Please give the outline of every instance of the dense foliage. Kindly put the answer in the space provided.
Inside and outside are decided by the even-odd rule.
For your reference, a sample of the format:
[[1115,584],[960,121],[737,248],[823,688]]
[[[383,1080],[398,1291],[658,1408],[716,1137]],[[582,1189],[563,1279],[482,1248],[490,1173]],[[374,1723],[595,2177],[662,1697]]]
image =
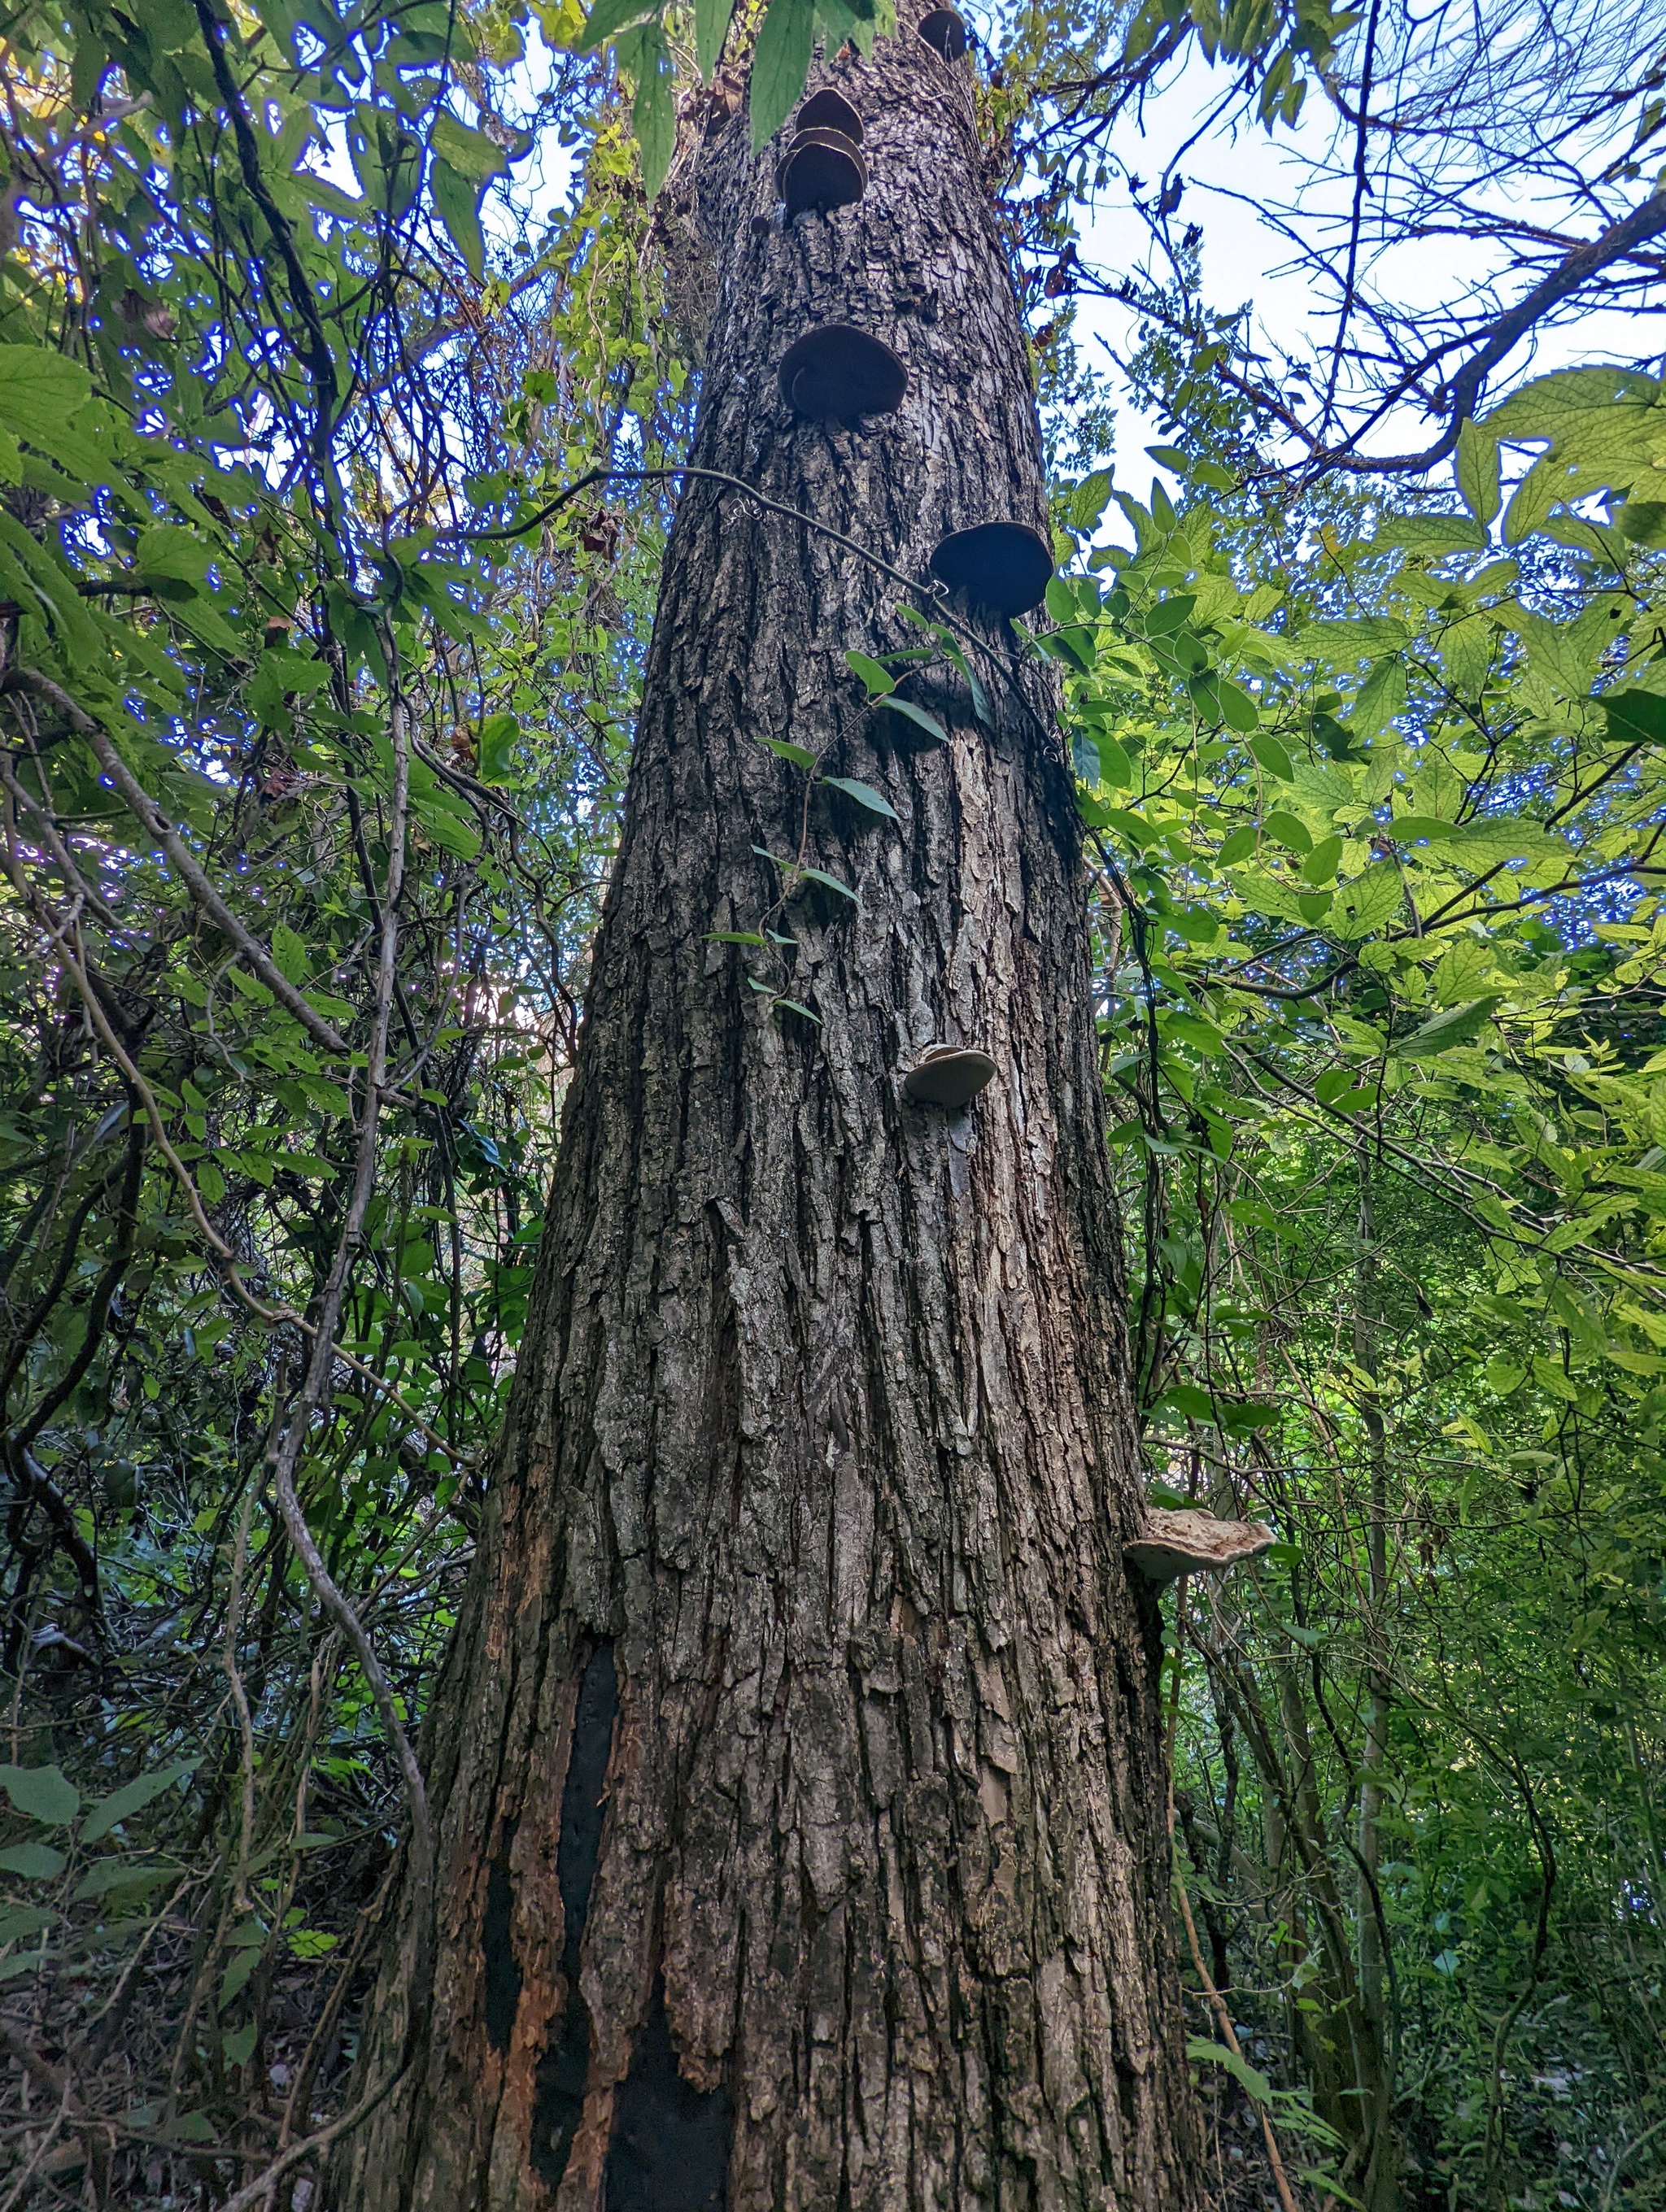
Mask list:
[[[7,15],[0,287],[1,1311],[6,1514],[0,2013],[10,2202],[301,2203],[346,2106],[356,2003],[396,1843],[427,1823],[414,1742],[460,1582],[519,1333],[619,799],[660,552],[699,378],[702,295],[677,177],[702,112],[734,104],[755,34],[753,131],[766,137],[795,98],[816,38],[877,35],[879,13],[772,0],[766,11],[484,7],[76,3]],[[1170,1598],[1176,1830],[1191,2014],[1224,2203],[1666,2205],[1662,1974],[1666,1675],[1666,1040],[1663,1035],[1666,534],[1666,386],[1625,366],[1563,371],[1454,413],[1438,462],[1392,481],[1318,468],[1262,392],[1243,319],[1204,312],[1189,253],[1128,288],[1145,319],[1132,380],[1168,426],[1146,494],[1100,467],[1108,405],[1073,353],[1073,225],[1132,94],[1194,40],[1235,58],[1237,97],[1276,127],[1353,65],[1357,19],[1306,7],[1217,15],[1199,6],[1025,15],[978,96],[1037,325],[1055,452],[1059,574],[1028,645],[1058,665],[1093,871],[1106,1084],[1135,1267],[1133,1329],[1154,1500],[1268,1518],[1279,1541],[1257,1565]],[[922,588],[916,654],[850,664],[874,701],[932,733],[934,659],[995,687],[1007,671]],[[758,988],[810,1015],[763,924],[742,933]],[[818,771],[787,732],[759,732],[798,774]]]

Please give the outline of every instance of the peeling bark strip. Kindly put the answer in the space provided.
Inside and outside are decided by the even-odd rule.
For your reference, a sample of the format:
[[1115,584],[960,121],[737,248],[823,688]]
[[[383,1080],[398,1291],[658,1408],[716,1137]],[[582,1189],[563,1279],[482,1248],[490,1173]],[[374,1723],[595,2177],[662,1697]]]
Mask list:
[[[367,2080],[406,2070],[345,2154],[336,2191],[357,2212],[1193,2212],[1196,2156],[1170,1935],[1154,1601],[1131,1589],[1122,1550],[1140,1530],[1119,1237],[1109,1181],[1077,827],[1048,673],[977,616],[993,729],[940,671],[922,692],[950,731],[945,745],[866,701],[843,657],[918,644],[886,577],[792,520],[691,483],[669,544],[628,795],[522,1360],[471,1579],[428,1732],[439,1899],[433,2006],[417,2024],[391,1970],[365,2021]],[[691,228],[708,243],[714,304],[693,462],[742,477],[920,576],[941,538],[994,518],[1046,527],[1039,438],[1010,272],[980,181],[969,78],[909,32],[820,72],[861,114],[872,182],[856,205],[782,222],[774,195],[778,145],[753,158],[739,118],[702,149]],[[793,412],[777,370],[807,327],[836,322],[871,331],[908,364],[901,406],[849,425]],[[753,927],[781,888],[765,852],[796,854],[858,892],[792,900],[792,986],[821,1024],[769,1013],[757,951],[708,938]],[[958,1111],[908,1097],[903,1077],[941,1042],[986,1051],[996,1076]],[[584,1841],[599,1731],[581,1681],[611,1641],[618,1699],[599,1840]],[[824,770],[873,786],[898,817],[882,820],[768,752],[766,737],[821,750]],[[517,1984],[493,1967],[505,1918]]]

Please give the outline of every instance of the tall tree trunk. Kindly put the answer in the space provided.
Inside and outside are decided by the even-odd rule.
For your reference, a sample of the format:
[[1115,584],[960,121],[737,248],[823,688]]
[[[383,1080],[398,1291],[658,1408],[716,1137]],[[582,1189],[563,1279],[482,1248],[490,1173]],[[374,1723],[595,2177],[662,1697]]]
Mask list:
[[[337,2177],[352,2211],[961,2212],[969,2205],[1188,2212],[1197,2162],[1169,1920],[1154,1607],[1131,1591],[1120,1553],[1138,1516],[1121,1249],[1106,1163],[1078,834],[1050,688],[1001,624],[973,617],[993,729],[946,678],[932,695],[951,742],[867,708],[843,655],[919,644],[883,571],[803,525],[696,479],[683,493],[665,567],[617,866],[606,905],[526,1346],[471,1583],[428,1729],[440,1884],[432,2002],[419,2013],[390,1966],[366,2025],[365,2077],[409,2062]],[[982,185],[969,76],[909,33],[826,70],[865,118],[873,182],[857,206],[780,221],[771,149],[756,159],[737,118],[701,151],[696,216],[715,258],[715,301],[694,461],[738,476],[916,575],[941,533],[998,516],[1046,526],[1037,419],[1008,265]],[[838,320],[884,335],[909,364],[902,410],[842,429],[788,411],[775,364],[809,324]],[[857,890],[790,897],[770,926],[797,939],[789,992],[820,1024],[770,1008],[763,953],[709,937],[758,928],[803,838],[803,860]],[[952,1114],[906,1098],[903,1074],[934,1040],[980,1043],[1000,1073],[971,1108]],[[785,738],[882,792],[898,819],[881,820],[764,748]]]

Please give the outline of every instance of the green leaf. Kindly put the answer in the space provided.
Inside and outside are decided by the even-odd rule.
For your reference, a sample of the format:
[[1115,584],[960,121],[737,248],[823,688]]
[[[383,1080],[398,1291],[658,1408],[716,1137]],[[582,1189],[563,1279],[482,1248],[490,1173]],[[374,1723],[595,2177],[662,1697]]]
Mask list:
[[1609,739],[1629,746],[1640,743],[1666,744],[1666,696],[1640,690],[1630,689],[1605,695],[1601,702],[1608,724]]
[[871,699],[884,697],[894,691],[897,681],[877,659],[859,651],[848,649],[844,656],[847,663],[861,680]]
[[83,426],[73,420],[91,401],[91,380],[86,369],[78,362],[46,346],[0,345],[0,422],[86,483],[109,481],[112,473],[111,458],[86,434]]
[[657,196],[667,173],[675,149],[676,127],[673,99],[674,67],[664,30],[657,18],[618,38],[615,49],[617,61],[635,82],[632,114],[633,133],[638,144],[645,191],[650,202]]
[[814,0],[770,0],[755,48],[749,91],[751,141],[755,151],[762,148],[785,120],[802,91],[810,64],[814,32]]
[[247,2063],[252,2054],[258,2031],[258,2022],[251,2020],[236,2031],[226,2033],[222,2039],[224,2056],[228,2064],[240,2067]]
[[1257,840],[1256,830],[1251,826],[1243,826],[1233,831],[1224,840],[1217,855],[1217,865],[1223,866],[1230,866],[1252,855],[1256,850]]
[[759,932],[709,932],[704,933],[703,941],[760,946],[766,943],[766,938]]
[[0,1944],[9,1943],[40,1932],[55,1923],[59,1915],[44,1907],[20,1906],[0,1912]]
[[62,1826],[73,1820],[80,1806],[80,1793],[69,1783],[57,1765],[27,1767],[13,1765],[0,1765],[0,1783],[16,1810],[48,1826]]
[[896,811],[884,796],[872,786],[858,780],[830,775],[819,779],[823,783],[844,793],[867,811],[895,821],[899,819]]
[[1344,941],[1356,941],[1373,934],[1394,917],[1403,906],[1404,892],[1398,870],[1392,862],[1382,861],[1367,867],[1360,876],[1340,885],[1326,919],[1329,933]]
[[98,1842],[119,1824],[195,1771],[201,1761],[199,1757],[191,1757],[139,1777],[100,1801],[89,1813],[80,1831],[82,1844]]
[[1335,878],[1342,850],[1343,840],[1340,835],[1333,835],[1314,846],[1304,861],[1300,872],[1304,880],[1316,886],[1329,883]]
[[274,963],[286,981],[297,987],[303,982],[308,971],[310,957],[305,939],[291,927],[280,921],[272,931],[271,949]]
[[1471,514],[1483,526],[1488,526],[1497,512],[1501,489],[1498,489],[1498,438],[1476,422],[1466,422],[1458,432],[1458,452],[1454,459],[1454,472],[1458,479],[1458,494]]
[[1246,738],[1247,749],[1258,765],[1268,774],[1280,781],[1293,781],[1294,773],[1289,753],[1279,740],[1264,732]]
[[1375,735],[1404,708],[1407,698],[1407,679],[1403,659],[1397,654],[1389,654],[1374,661],[1358,694],[1350,723],[1354,732],[1362,737]]
[[734,0],[695,0],[696,61],[702,80],[708,79],[721,58],[733,12]]
[[436,155],[430,169],[430,189],[435,209],[445,230],[472,276],[478,281],[484,276],[484,239],[478,212],[483,188],[455,170]]
[[67,1862],[64,1855],[49,1846],[38,1843],[27,1843],[0,1850],[0,1871],[31,1880],[47,1880],[60,1873]]
[[448,112],[443,111],[435,117],[431,131],[431,143],[435,155],[461,177],[478,185],[508,169],[508,154],[483,132],[462,123]]
[[485,716],[477,733],[476,776],[481,783],[492,786],[508,785],[514,778],[514,754],[521,737],[519,718],[512,713],[502,712]]
[[1298,855],[1304,856],[1312,851],[1313,841],[1310,834],[1298,817],[1287,811],[1275,811],[1265,816],[1261,825],[1262,834]]
[[179,1875],[181,1869],[176,1864],[139,1862],[119,1856],[106,1857],[92,1867],[74,1892],[76,1901],[91,1901],[115,1893],[125,1893],[133,1897]]
[[939,742],[948,743],[948,732],[940,721],[928,712],[913,702],[891,695],[879,702],[885,708],[901,714],[927,732]]
[[1390,1048],[1390,1057],[1416,1060],[1435,1057],[1453,1047],[1469,1042],[1486,1027],[1501,1000],[1498,994],[1488,994],[1438,1013]]
[[767,749],[778,757],[806,770],[812,770],[816,766],[818,756],[808,749],[787,740],[766,738],[761,740]]
[[1108,468],[1093,471],[1077,483],[1070,493],[1067,510],[1070,528],[1079,534],[1088,534],[1097,528],[1111,494],[1113,484],[1113,473]]
[[594,51],[607,40],[657,15],[657,8],[644,4],[644,0],[599,0],[571,45],[574,52],[582,53]]
[[1484,551],[1487,543],[1487,532],[1477,523],[1451,515],[1386,516],[1379,525],[1375,543],[1388,548],[1398,548],[1417,557],[1436,559],[1457,551]]
[[799,868],[796,872],[801,879],[812,882],[831,890],[854,903],[860,904],[858,895],[853,888],[826,872],[816,867],[806,866]]

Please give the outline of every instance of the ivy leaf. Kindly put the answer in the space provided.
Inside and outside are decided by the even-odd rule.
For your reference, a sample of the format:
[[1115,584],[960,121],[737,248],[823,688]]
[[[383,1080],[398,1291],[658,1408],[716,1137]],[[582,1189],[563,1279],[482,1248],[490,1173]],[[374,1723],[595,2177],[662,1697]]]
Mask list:
[[0,1783],[15,1810],[51,1826],[62,1826],[73,1820],[80,1806],[80,1795],[58,1766],[27,1767],[13,1765],[0,1765]]
[[785,120],[803,88],[811,60],[814,28],[814,0],[770,0],[755,48],[749,93],[753,150],[761,149]]
[[896,811],[879,792],[867,783],[854,779],[829,775],[820,779],[823,783],[844,793],[867,811],[895,821],[899,819]]

